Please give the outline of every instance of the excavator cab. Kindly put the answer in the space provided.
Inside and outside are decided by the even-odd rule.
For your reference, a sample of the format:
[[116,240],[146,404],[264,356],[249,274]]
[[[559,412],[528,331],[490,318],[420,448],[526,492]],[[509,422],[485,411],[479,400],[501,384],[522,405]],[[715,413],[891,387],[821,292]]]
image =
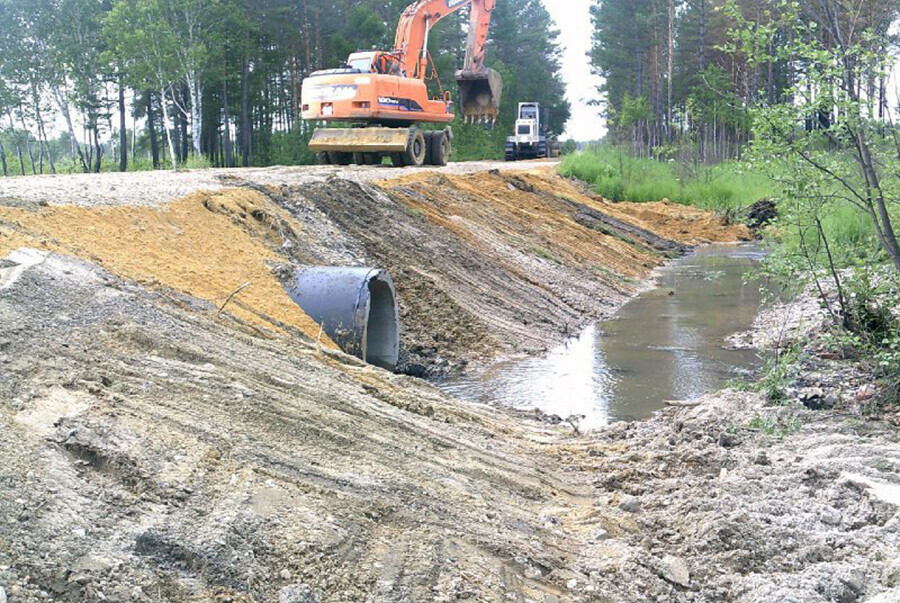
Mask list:
[[483,68],[479,70],[461,70],[456,73],[456,78],[460,94],[459,105],[459,110],[466,121],[473,122],[489,121],[493,124],[498,118],[503,87],[502,76],[495,70],[488,68]]
[[351,54],[347,62],[347,67],[354,71],[362,73],[371,73],[387,75],[399,76],[403,75],[401,62],[391,53],[376,51],[360,52]]

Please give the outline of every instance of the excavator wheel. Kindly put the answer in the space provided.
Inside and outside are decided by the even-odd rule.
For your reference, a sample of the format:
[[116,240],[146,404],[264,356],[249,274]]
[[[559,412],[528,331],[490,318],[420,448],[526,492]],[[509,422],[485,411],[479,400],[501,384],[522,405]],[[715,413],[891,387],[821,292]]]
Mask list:
[[402,154],[404,165],[411,167],[421,167],[425,162],[427,151],[426,138],[424,132],[418,129],[412,129],[410,135],[406,151]]
[[432,145],[433,137],[438,133],[431,131],[424,131],[426,152],[425,163],[427,165],[432,165]]
[[446,166],[448,162],[451,151],[451,142],[449,137],[445,131],[438,131],[432,133],[429,143],[429,164],[436,166]]
[[353,160],[353,154],[346,152],[329,152],[330,163],[341,166],[347,166],[351,164]]
[[353,163],[360,166],[373,165],[379,165],[381,162],[381,156],[377,153],[371,153],[355,152],[353,155]]

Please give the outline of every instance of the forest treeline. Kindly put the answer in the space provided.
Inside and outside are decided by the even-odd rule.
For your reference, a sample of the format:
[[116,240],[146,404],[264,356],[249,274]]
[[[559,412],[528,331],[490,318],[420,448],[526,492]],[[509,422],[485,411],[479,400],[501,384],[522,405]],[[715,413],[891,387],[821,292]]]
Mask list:
[[[78,171],[176,165],[238,166],[312,163],[306,144],[312,126],[299,120],[300,83],[311,71],[341,66],[352,51],[374,48],[391,49],[399,15],[411,0],[262,0],[0,0],[0,158],[3,174]],[[505,77],[505,94],[500,121],[492,131],[457,123],[457,158],[502,157],[504,136],[512,129],[517,101],[538,101],[550,107],[551,129],[561,133],[570,114],[559,65],[558,31],[540,0],[497,0],[487,62]],[[468,11],[463,11],[443,21],[431,34],[428,46],[436,68],[428,84],[436,95],[443,88],[455,92],[454,72],[463,61]]]
[[[597,0],[592,9],[594,34],[591,58],[595,71],[605,79],[602,92],[613,141],[629,146],[636,155],[662,157],[692,153],[705,162],[739,157],[751,134],[752,126],[749,109],[755,105],[788,102],[791,88],[808,80],[805,73],[811,63],[796,57],[777,57],[776,46],[793,44],[794,30],[780,22],[786,10],[797,10],[804,22],[819,25],[812,30],[834,48],[841,43],[832,39],[835,28],[831,20],[852,20],[858,31],[871,32],[867,43],[872,52],[883,56],[894,42],[890,26],[899,17],[897,0],[858,0],[845,10],[827,0],[739,0],[736,4],[742,15],[741,22],[726,8],[727,0]],[[740,46],[732,43],[735,29],[747,34],[775,27],[767,52],[770,61],[750,61]],[[856,83],[864,97],[876,100],[878,116],[885,119],[889,93],[886,74],[872,73]],[[827,127],[833,118],[834,107],[822,106],[819,126]],[[830,89],[811,91],[827,99]]]

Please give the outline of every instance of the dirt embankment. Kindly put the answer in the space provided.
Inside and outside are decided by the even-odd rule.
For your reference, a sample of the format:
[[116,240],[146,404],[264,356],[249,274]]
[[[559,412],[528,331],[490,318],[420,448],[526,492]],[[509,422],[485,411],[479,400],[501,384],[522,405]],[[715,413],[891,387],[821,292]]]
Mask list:
[[774,601],[892,603],[900,596],[900,442],[897,430],[883,423],[807,411],[800,406],[768,407],[756,393],[721,393],[639,424],[623,424],[584,437],[526,421],[510,412],[460,403],[409,377],[390,375],[297,339],[262,337],[208,311],[210,306],[193,298],[153,292],[77,259],[14,254],[19,270],[4,268],[0,292],[0,587],[11,603],[46,601],[331,603],[439,601],[765,603]]
[[[350,179],[326,179],[320,168],[234,171],[221,174],[219,188],[196,192],[170,203],[132,205],[136,191],[123,192],[121,204],[114,205],[115,194],[123,185],[99,189],[97,206],[88,206],[79,192],[78,205],[70,205],[55,179],[32,179],[34,187],[25,194],[19,185],[0,192],[10,207],[0,206],[0,254],[24,245],[89,259],[119,275],[157,288],[172,290],[204,299],[254,326],[277,333],[292,330],[316,338],[318,329],[282,292],[277,275],[290,279],[289,264],[374,265],[389,270],[398,288],[402,322],[402,370],[415,375],[433,375],[464,368],[470,362],[486,363],[500,355],[541,352],[616,309],[651,271],[666,259],[698,243],[747,237],[743,227],[725,228],[715,216],[680,206],[661,204],[610,204],[543,167],[530,171],[503,171],[487,165],[474,174],[459,166],[450,171],[416,173],[392,180],[373,181],[384,170],[364,169]],[[161,174],[148,196],[186,186],[184,174]]]
[[[425,172],[390,182],[280,180],[244,172],[228,173],[228,187],[141,209],[115,207],[115,190],[101,187],[100,209],[64,207],[65,193],[6,191],[0,213],[0,256],[24,244],[56,253],[16,252],[0,264],[0,592],[11,603],[46,601],[328,603],[450,601],[492,602],[891,603],[900,599],[900,444],[896,428],[851,412],[849,417],[807,410],[800,404],[770,408],[757,394],[725,392],[647,421],[577,437],[569,430],[532,423],[511,412],[457,402],[416,379],[388,374],[315,343],[303,313],[283,307],[277,277],[290,262],[379,264],[392,270],[401,289],[409,362],[436,371],[514,351],[537,350],[616,306],[648,271],[687,244],[741,236],[704,213],[667,205],[611,205],[546,172],[457,174]],[[852,379],[803,373],[826,396]],[[814,321],[793,334],[802,341],[819,327]]]

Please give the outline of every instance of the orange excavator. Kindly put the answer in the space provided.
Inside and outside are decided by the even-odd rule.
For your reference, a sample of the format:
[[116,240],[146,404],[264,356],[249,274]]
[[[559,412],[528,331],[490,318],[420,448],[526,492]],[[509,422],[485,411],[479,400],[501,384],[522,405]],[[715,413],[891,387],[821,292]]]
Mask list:
[[316,128],[309,145],[322,164],[351,165],[379,165],[387,155],[394,166],[446,165],[451,151],[452,129],[423,130],[416,124],[449,124],[454,120],[452,95],[447,91],[437,98],[429,98],[426,82],[430,69],[437,74],[427,49],[429,32],[442,19],[467,6],[472,7],[464,68],[456,73],[462,115],[469,121],[494,122],[498,116],[503,83],[500,74],[484,66],[485,50],[495,0],[419,0],[405,9],[400,20],[393,50],[358,52],[351,54],[343,68],[313,72],[302,84],[302,116],[304,120],[323,121],[340,127]]

